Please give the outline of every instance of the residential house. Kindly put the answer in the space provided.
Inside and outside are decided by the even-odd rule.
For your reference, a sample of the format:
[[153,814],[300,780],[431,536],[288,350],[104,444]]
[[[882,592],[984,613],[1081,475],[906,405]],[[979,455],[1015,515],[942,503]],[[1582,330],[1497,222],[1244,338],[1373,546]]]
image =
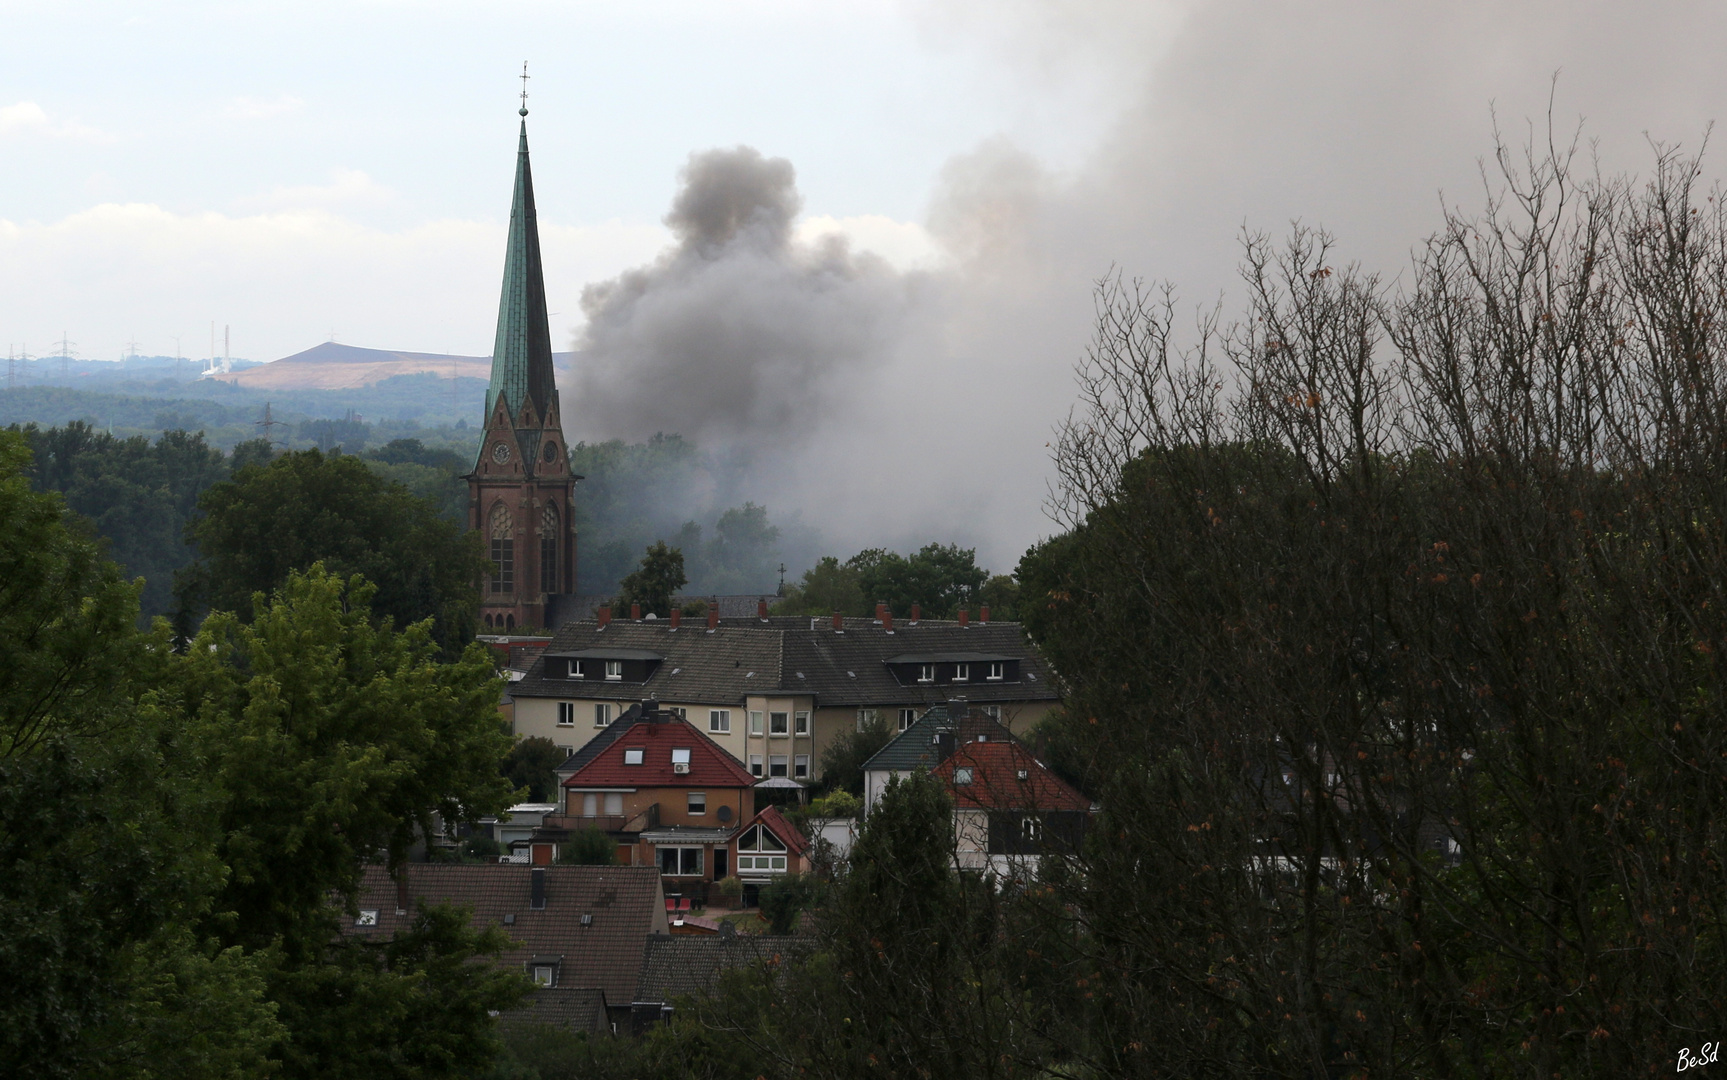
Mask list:
[[767,806],[735,833],[728,844],[733,872],[744,884],[743,906],[754,907],[760,888],[789,873],[805,873],[809,871],[809,842],[798,828],[785,817],[777,807]]
[[654,1022],[668,1020],[678,999],[704,996],[714,991],[722,975],[729,970],[759,964],[775,964],[808,947],[808,939],[793,935],[738,935],[727,924],[719,934],[702,936],[650,936],[643,948],[632,1030],[641,1032]]
[[592,1029],[594,994],[576,995],[570,991],[601,992],[610,1023],[627,1024],[630,1002],[636,1000],[642,950],[649,936],[669,930],[659,875],[648,867],[469,865],[409,863],[394,880],[382,866],[366,866],[356,898],[357,911],[343,931],[359,936],[386,940],[409,928],[421,907],[445,904],[468,906],[475,927],[500,926],[516,943],[495,961],[530,976],[539,989],[534,1000],[511,1018],[560,1017],[579,1027]]
[[608,617],[565,624],[511,692],[517,736],[542,736],[573,752],[607,730],[632,703],[650,700],[688,720],[760,778],[814,781],[822,753],[839,734],[876,715],[903,731],[933,705],[958,696],[1020,733],[1040,719],[1059,699],[1048,668],[1016,624],[969,619],[900,621],[884,611],[880,619],[769,617],[764,601],[753,619],[620,618]]
[[1005,740],[1013,738],[1012,730],[979,710],[973,710],[967,702],[955,700],[935,705],[863,764],[865,815],[873,808],[890,779],[909,775],[918,768],[931,769],[960,742],[974,741],[979,738]]
[[600,828],[619,841],[619,862],[658,868],[668,894],[705,901],[707,884],[729,875],[732,841],[741,824],[757,818],[755,776],[691,724],[667,710],[637,707],[615,726],[609,725],[602,745],[588,754],[563,778],[564,814],[549,817],[533,839],[535,861],[550,861],[552,846],[567,839],[570,829]]

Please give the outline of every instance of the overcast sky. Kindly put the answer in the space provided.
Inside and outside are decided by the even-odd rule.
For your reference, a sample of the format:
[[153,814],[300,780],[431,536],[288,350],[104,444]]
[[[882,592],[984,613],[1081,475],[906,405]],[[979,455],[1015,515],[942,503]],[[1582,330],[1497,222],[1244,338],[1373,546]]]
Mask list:
[[[738,444],[761,465],[761,497],[824,528],[842,555],[862,544],[961,539],[1002,570],[1039,534],[1049,430],[1071,400],[1069,368],[1086,341],[1090,281],[1110,268],[1177,283],[1195,305],[1228,288],[1242,226],[1278,231],[1298,217],[1336,232],[1345,254],[1395,277],[1446,201],[1479,206],[1478,161],[1492,150],[1493,113],[1513,141],[1544,120],[1555,73],[1554,116],[1567,133],[1581,121],[1609,171],[1645,169],[1648,137],[1693,148],[1724,107],[1727,12],[1721,4],[1220,2],[1210,3],[791,3],[13,3],[0,0],[0,337],[36,354],[66,331],[84,356],[208,351],[209,323],[232,324],[235,355],[270,360],[330,338],[371,347],[486,354],[493,332],[522,60],[529,61],[530,127],[555,339],[592,345],[597,360],[564,389],[572,438],[662,428]],[[796,182],[759,190],[793,217],[790,233],[688,270],[690,238],[664,225],[692,154],[742,146],[790,164]],[[672,395],[626,389],[643,365],[661,388],[688,376],[760,386],[747,400],[702,409]],[[771,334],[776,367],[748,371],[752,330]],[[703,351],[704,326],[745,321],[724,349]],[[807,354],[812,374],[776,397],[788,364]],[[604,415],[568,398],[584,376]],[[819,238],[837,231],[851,243],[837,254]]]

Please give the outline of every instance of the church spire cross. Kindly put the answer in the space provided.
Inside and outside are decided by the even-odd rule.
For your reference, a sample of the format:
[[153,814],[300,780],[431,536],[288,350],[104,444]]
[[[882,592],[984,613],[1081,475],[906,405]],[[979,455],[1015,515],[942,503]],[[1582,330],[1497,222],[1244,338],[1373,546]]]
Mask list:
[[530,77],[527,72],[528,62],[524,61],[522,74],[519,78],[522,80],[521,101],[521,106],[518,114],[523,117],[528,116],[527,102],[528,96],[527,85],[527,81]]

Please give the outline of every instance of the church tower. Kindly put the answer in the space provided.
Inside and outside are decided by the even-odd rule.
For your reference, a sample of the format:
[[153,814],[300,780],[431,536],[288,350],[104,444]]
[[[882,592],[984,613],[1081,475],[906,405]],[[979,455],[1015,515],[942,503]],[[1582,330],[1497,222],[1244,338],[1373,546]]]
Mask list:
[[553,362],[525,122],[527,113],[525,92],[500,305],[481,444],[474,469],[467,478],[470,491],[469,527],[480,532],[493,565],[481,588],[481,621],[489,633],[550,625],[558,595],[575,593],[577,558],[572,510],[574,481],[565,448]]

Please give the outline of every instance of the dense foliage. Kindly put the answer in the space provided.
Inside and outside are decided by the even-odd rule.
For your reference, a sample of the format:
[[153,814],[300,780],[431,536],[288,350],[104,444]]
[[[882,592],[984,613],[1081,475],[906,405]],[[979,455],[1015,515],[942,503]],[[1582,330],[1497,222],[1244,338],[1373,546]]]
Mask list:
[[647,548],[637,568],[622,579],[614,605],[616,612],[632,611],[632,605],[639,605],[643,614],[653,614],[663,618],[670,615],[675,597],[686,583],[684,557],[681,550],[669,547],[664,541],[658,541]]
[[883,549],[865,549],[843,562],[831,555],[817,561],[775,607],[776,614],[827,615],[836,611],[855,618],[874,615],[877,603],[885,603],[897,617],[909,617],[915,604],[926,618],[953,619],[961,607],[977,608],[981,604],[992,605],[992,618],[1010,619],[1016,618],[1018,587],[1010,575],[993,576],[975,564],[975,549],[930,543],[908,557]]
[[181,576],[181,594],[213,609],[251,616],[254,596],[281,588],[291,574],[321,562],[338,576],[360,574],[375,587],[372,610],[393,620],[398,629],[431,617],[434,635],[448,655],[455,655],[474,634],[478,601],[477,583],[488,565],[480,552],[478,536],[439,516],[435,508],[400,485],[379,476],[358,458],[312,450],[281,455],[265,466],[249,466],[204,493],[198,503],[201,514],[187,529],[199,548],[199,561]]

